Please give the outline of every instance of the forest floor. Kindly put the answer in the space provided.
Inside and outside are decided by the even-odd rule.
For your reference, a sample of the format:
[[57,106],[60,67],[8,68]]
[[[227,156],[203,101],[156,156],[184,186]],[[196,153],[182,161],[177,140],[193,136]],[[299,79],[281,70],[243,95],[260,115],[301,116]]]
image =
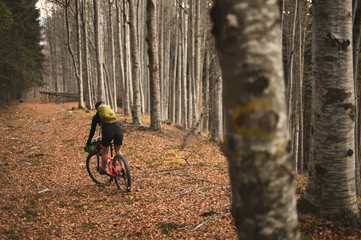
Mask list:
[[[82,150],[89,134],[91,118],[94,113],[76,109],[77,103],[43,103],[38,99],[30,99],[22,103],[0,111],[0,132],[2,147],[0,151],[0,239],[232,239],[237,239],[233,220],[230,214],[230,186],[226,159],[216,144],[209,142],[205,136],[190,136],[184,148],[180,148],[186,133],[173,126],[163,124],[163,132],[159,133],[149,130],[149,118],[143,117],[143,127],[137,127],[130,124],[130,120],[118,114],[118,118],[123,125],[124,135],[124,143],[122,151],[131,166],[132,181],[132,192],[124,193],[118,190],[114,183],[104,186],[97,186],[90,178],[86,170],[85,163],[87,153]],[[311,214],[300,214],[300,227],[304,239],[361,239],[361,233],[358,229],[352,231],[340,223],[332,222],[317,218]],[[301,176],[297,176],[297,190],[302,191],[307,180]]]

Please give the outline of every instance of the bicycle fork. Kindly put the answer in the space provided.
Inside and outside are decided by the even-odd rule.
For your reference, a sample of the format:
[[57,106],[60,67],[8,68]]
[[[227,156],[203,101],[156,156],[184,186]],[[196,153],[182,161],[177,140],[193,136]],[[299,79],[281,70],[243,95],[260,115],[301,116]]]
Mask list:
[[108,154],[107,164],[109,169],[110,175],[114,176],[112,175],[114,175],[113,173],[114,171],[116,176],[116,172],[117,172],[113,165],[113,157],[110,157]]

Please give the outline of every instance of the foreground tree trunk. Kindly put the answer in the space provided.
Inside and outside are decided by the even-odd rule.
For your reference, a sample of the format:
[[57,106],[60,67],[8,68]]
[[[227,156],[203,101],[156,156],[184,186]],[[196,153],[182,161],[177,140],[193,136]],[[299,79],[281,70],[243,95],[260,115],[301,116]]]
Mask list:
[[214,25],[213,32],[215,36],[223,77],[224,106],[226,115],[225,134],[225,149],[229,164],[230,177],[232,186],[232,213],[234,217],[239,239],[299,239],[298,225],[293,180],[293,168],[288,149],[287,118],[284,91],[280,23],[278,1],[268,1],[266,5],[262,1],[244,0],[216,0],[212,14]]
[[339,218],[346,217],[354,219],[358,217],[358,209],[356,200],[355,177],[355,140],[354,136],[355,116],[355,106],[352,61],[352,0],[318,0],[313,3],[313,80],[312,84],[311,135],[311,153],[309,169],[309,178],[305,196],[305,199],[315,207],[319,215],[330,218]]

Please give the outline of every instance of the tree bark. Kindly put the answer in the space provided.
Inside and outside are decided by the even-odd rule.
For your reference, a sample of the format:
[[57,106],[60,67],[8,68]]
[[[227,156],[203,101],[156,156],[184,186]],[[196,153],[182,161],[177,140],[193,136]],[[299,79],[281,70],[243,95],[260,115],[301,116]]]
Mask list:
[[361,28],[361,0],[354,0],[353,7],[353,54],[354,83],[355,89],[356,111],[357,112],[356,116],[355,127],[355,133],[356,139],[355,139],[356,175],[356,183],[357,195],[360,196],[361,194],[361,159],[360,144],[361,132],[360,127],[361,113],[360,108],[361,104],[357,94],[360,92],[359,81],[359,56],[360,50]]
[[121,106],[123,109],[123,114],[125,111],[125,87],[124,64],[124,56],[122,36],[122,26],[121,21],[122,23],[121,16],[122,16],[121,11],[121,7],[120,0],[116,0],[116,16],[117,22],[116,27],[118,36],[117,37],[116,46],[118,55],[119,63],[119,82],[120,90],[118,95],[120,94],[122,100],[121,102]]
[[313,69],[311,122],[312,126],[311,135],[311,155],[309,169],[309,177],[305,195],[305,199],[316,208],[318,215],[329,218],[344,218],[359,219],[356,199],[355,178],[355,140],[354,136],[355,118],[355,104],[352,65],[352,0],[319,0],[313,2]]
[[294,172],[293,164],[289,157],[288,144],[287,118],[285,101],[280,28],[280,19],[277,1],[268,1],[266,5],[263,1],[243,0],[217,0],[212,11],[214,26],[213,32],[215,39],[223,75],[223,88],[224,106],[226,115],[224,148],[228,159],[230,176],[232,187],[232,213],[234,217],[239,239],[299,239],[296,205],[293,180]]
[[158,47],[158,35],[157,31],[156,10],[156,4],[154,0],[147,0],[147,15],[148,13],[147,22],[147,34],[148,34],[146,39],[148,44],[149,67],[150,73],[150,104],[151,108],[150,115],[151,118],[150,127],[158,131],[161,131],[162,127],[161,123],[160,108],[159,70]]
[[83,34],[84,50],[83,58],[84,60],[84,77],[86,89],[85,95],[87,96],[85,98],[86,102],[86,108],[91,109],[94,104],[93,103],[93,95],[91,89],[91,79],[89,75],[89,52],[88,35],[87,14],[86,2],[82,0],[82,19],[81,17],[82,23]]
[[117,111],[117,91],[116,80],[115,63],[114,48],[115,50],[114,43],[113,29],[112,12],[112,5],[114,0],[110,0],[108,1],[109,7],[109,29],[110,51],[111,71],[110,83],[112,99],[113,99],[111,106],[116,113]]
[[125,76],[124,81],[124,85],[125,85],[124,89],[125,93],[124,108],[124,113],[125,117],[130,115],[131,97],[132,96],[131,91],[131,84],[132,74],[130,70],[131,69],[130,64],[131,66],[130,53],[130,41],[129,20],[129,4],[127,0],[124,0],[123,8],[124,14],[124,48],[125,56],[124,63],[125,61],[124,76]]
[[133,0],[129,0],[130,23],[130,37],[132,40],[130,46],[131,44],[131,52],[133,63],[133,70],[132,74],[133,74],[132,78],[133,86],[133,99],[132,112],[133,124],[136,125],[141,125],[141,116],[140,93],[140,84],[139,59],[139,55],[138,38],[136,26],[137,26],[136,11]]
[[96,57],[97,73],[98,87],[97,96],[97,100],[95,101],[105,100],[105,90],[103,74],[102,61],[101,47],[99,29],[99,9],[98,0],[93,0],[94,10],[94,24],[95,44]]

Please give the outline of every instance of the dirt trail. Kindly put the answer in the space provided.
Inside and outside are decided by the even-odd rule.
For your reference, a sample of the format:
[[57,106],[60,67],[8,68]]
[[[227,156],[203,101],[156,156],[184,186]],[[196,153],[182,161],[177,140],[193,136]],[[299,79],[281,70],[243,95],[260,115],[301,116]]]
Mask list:
[[[53,103],[41,103],[39,99],[31,99],[15,106],[0,111],[0,133],[2,137],[2,146],[0,160],[0,239],[182,239],[237,239],[230,214],[229,183],[226,160],[215,145],[201,139],[191,139],[185,149],[179,149],[183,133],[174,127],[165,125],[163,134],[151,131],[147,128],[148,118],[144,118],[144,127],[139,128],[127,124],[123,125],[125,136],[122,150],[130,164],[133,182],[132,192],[126,194],[118,191],[114,183],[107,186],[98,186],[92,182],[86,171],[85,165],[86,153],[82,150],[89,132],[91,118],[94,112],[86,113],[80,110],[72,110],[76,103],[57,104]],[[118,118],[122,124],[128,120],[118,114]],[[225,215],[207,223],[205,221]]]

